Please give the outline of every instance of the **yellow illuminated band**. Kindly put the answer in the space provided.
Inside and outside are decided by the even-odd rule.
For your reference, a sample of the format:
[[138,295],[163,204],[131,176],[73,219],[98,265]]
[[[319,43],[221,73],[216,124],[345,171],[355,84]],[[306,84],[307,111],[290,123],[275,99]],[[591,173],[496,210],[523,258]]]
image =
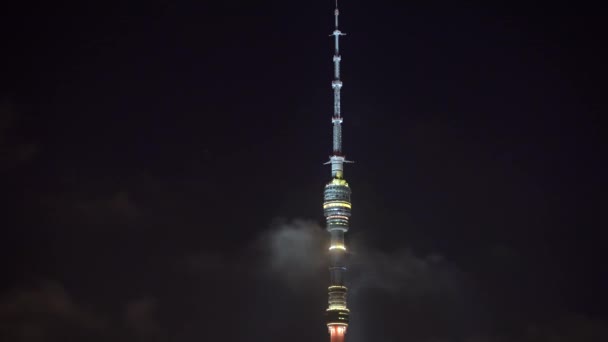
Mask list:
[[337,245],[333,246],[330,246],[329,249],[330,250],[338,249],[346,251],[346,247],[342,245]]
[[328,287],[328,290],[336,289],[340,289],[347,290],[347,287],[345,286],[333,285]]
[[327,219],[330,220],[336,219],[349,220],[349,217],[345,216],[334,215],[332,216],[328,216]]
[[352,207],[351,203],[347,202],[328,202],[330,203],[325,203],[323,206],[324,209],[336,207],[340,207],[347,208],[351,209]]

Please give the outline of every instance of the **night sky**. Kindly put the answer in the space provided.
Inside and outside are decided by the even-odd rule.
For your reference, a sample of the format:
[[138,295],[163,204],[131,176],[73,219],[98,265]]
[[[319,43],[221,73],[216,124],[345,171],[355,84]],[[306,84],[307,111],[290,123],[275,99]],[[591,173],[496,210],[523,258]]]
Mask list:
[[[16,2],[0,7],[0,192],[4,208],[0,223],[0,341],[58,341],[328,341],[324,318],[328,280],[326,233],[322,230],[322,191],[331,174],[325,163],[331,150],[333,1],[145,1],[57,3]],[[428,2],[424,5],[406,2],[343,0],[341,6],[343,92],[344,150],[350,160],[345,175],[353,190],[353,217],[347,243],[350,249],[351,326],[347,335],[348,342],[386,341],[437,342],[608,341],[608,274],[606,270],[606,170],[600,120],[606,111],[604,11],[583,4],[561,5]]]

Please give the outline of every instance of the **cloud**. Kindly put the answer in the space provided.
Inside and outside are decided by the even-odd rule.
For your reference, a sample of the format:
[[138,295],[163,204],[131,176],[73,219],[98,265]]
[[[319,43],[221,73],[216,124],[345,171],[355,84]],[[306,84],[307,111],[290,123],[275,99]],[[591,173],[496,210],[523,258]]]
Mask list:
[[137,218],[140,214],[138,208],[130,197],[129,193],[125,191],[119,191],[109,196],[111,197],[87,201],[74,202],[74,209],[80,212],[80,214],[90,217],[95,218],[102,216],[120,218],[130,220]]
[[39,146],[35,143],[22,137],[25,136],[21,122],[21,114],[17,111],[12,103],[5,99],[0,99],[0,171],[3,169],[11,169],[28,162],[34,159],[38,152]]
[[139,207],[131,197],[130,192],[119,190],[108,195],[91,198],[86,198],[80,194],[64,195],[58,196],[56,195],[43,197],[42,204],[46,211],[51,217],[59,222],[85,224],[90,226],[104,224],[109,225],[130,223],[141,217],[141,211]]
[[257,247],[263,251],[268,270],[277,275],[293,289],[301,288],[311,281],[318,281],[321,272],[326,269],[327,251],[326,233],[319,225],[311,221],[301,220],[286,221],[278,219],[269,230],[262,233],[257,241]]
[[[394,251],[383,251],[366,244],[360,240],[349,243],[349,281],[351,285],[351,292],[367,289],[374,289],[394,294],[403,294],[418,296],[433,293],[447,293],[456,290],[463,275],[455,266],[450,264],[439,253],[425,256],[418,256],[406,248]],[[317,282],[326,281],[328,236],[326,231],[315,222],[301,219],[291,221],[279,220],[268,230],[261,233],[257,243],[266,256],[265,267],[286,281],[289,286],[296,288],[306,286],[303,280]]]
[[555,341],[572,342],[591,342],[608,341],[608,322],[602,319],[593,318],[583,315],[569,314],[571,315],[564,315],[556,319],[546,323],[533,325],[529,326],[523,334],[523,340],[528,341],[551,342]]
[[382,290],[394,294],[404,294],[410,296],[418,296],[433,293],[448,293],[453,291],[457,288],[459,280],[462,276],[456,267],[446,262],[440,254],[432,254],[425,256],[418,256],[408,249],[402,249],[390,252],[374,249],[360,245],[353,247],[354,251],[351,258],[351,268],[357,271],[352,281],[353,285],[352,291],[357,291],[370,288]]
[[[515,331],[501,334],[473,336],[466,338],[464,342],[572,342],[599,342],[608,340],[608,322],[602,319],[592,318],[586,315],[564,314],[555,319],[540,323],[531,322],[529,325],[521,327]],[[447,342],[452,341],[445,339],[438,339],[431,342]]]
[[[179,267],[158,268],[158,277],[170,278],[171,286],[131,300],[125,300],[122,292],[111,298],[103,312],[74,299],[60,283],[50,282],[10,292],[0,298],[0,341],[23,342],[54,341],[171,341],[213,340],[219,336],[228,341],[240,341],[248,338],[277,340],[287,338],[295,342],[326,338],[323,328],[323,312],[326,301],[325,288],[328,284],[327,267],[327,233],[312,220],[280,220],[262,232],[249,247],[236,253],[228,251],[204,252],[180,259]],[[569,316],[550,322],[517,324],[509,333],[488,330],[474,312],[475,301],[467,296],[472,289],[466,275],[445,257],[438,254],[420,255],[405,247],[392,251],[381,250],[354,238],[350,241],[349,300],[353,315],[348,339],[352,342],[380,339],[392,341],[445,342],[457,340],[469,342],[526,342],[565,341],[590,342],[607,340],[605,322],[582,316]]]
[[156,316],[158,308],[158,303],[156,299],[152,298],[144,298],[135,300],[128,303],[125,308],[124,315],[124,320],[126,324],[137,336],[148,339],[157,339],[164,334],[162,334],[162,330]]
[[[382,250],[357,237],[347,236],[348,254],[348,265],[347,284],[349,288],[349,307],[353,310],[352,323],[349,335],[352,342],[395,336],[410,339],[414,338],[427,339],[434,336],[441,338],[444,332],[458,331],[460,335],[466,337],[467,332],[482,324],[476,320],[475,304],[471,295],[474,291],[468,278],[457,266],[438,253],[419,255],[405,246],[395,250]],[[328,233],[316,222],[308,220],[279,220],[268,229],[260,234],[256,247],[262,250],[264,256],[258,272],[280,280],[283,288],[289,289],[291,293],[281,293],[281,301],[287,305],[296,305],[302,310],[311,310],[310,316],[322,318],[321,314],[312,310],[310,306],[315,305],[318,310],[323,310],[326,303],[325,289],[329,285],[328,266]],[[412,325],[406,332],[402,328],[403,319]],[[284,324],[291,324],[286,316]],[[296,295],[300,300],[291,299]],[[383,328],[378,332],[378,325]]]
[[77,305],[60,284],[55,282],[45,282],[39,286],[29,289],[21,289],[5,294],[0,300],[0,340],[7,341],[49,341],[59,338],[67,338],[100,335],[106,325],[103,319],[89,311]]
[[200,252],[200,253],[186,257],[186,267],[188,272],[201,273],[217,272],[223,270],[225,266],[229,263],[225,256],[219,253],[205,252]]
[[5,99],[0,99],[0,146],[3,146],[10,138],[11,131],[14,129],[18,117],[17,112],[12,104]]
[[99,342],[146,341],[166,341],[166,334],[158,318],[159,308],[158,301],[152,297],[146,297],[132,300],[109,311],[121,312],[121,316],[114,316],[107,314],[102,314],[99,309],[89,308],[75,301],[60,283],[51,281],[45,281],[36,286],[14,290],[3,295],[0,299],[0,341],[22,342],[75,341]]

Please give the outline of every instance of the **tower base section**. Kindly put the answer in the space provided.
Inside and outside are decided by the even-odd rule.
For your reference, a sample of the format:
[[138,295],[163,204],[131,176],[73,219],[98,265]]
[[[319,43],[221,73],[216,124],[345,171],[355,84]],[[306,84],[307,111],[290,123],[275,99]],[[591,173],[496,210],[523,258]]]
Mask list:
[[339,324],[341,325],[328,325],[328,327],[330,335],[330,342],[345,342],[345,338],[344,337],[346,333],[347,326],[345,325]]

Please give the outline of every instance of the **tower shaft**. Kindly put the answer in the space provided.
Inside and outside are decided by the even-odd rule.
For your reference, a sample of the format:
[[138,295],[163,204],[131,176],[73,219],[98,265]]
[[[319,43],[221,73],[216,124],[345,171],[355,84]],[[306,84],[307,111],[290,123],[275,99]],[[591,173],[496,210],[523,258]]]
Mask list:
[[337,1],[334,13],[335,19],[335,29],[332,34],[335,42],[335,50],[333,58],[334,72],[332,83],[334,99],[334,106],[332,119],[333,131],[333,139],[332,154],[327,164],[331,164],[332,180],[325,186],[323,207],[326,220],[326,228],[330,236],[330,246],[329,250],[330,264],[329,270],[330,278],[330,285],[328,289],[327,325],[331,337],[329,342],[343,342],[349,322],[349,310],[347,306],[347,289],[345,281],[346,265],[346,247],[344,236],[349,229],[349,219],[351,215],[350,187],[344,179],[344,165],[346,161],[342,149],[342,126],[343,120],[341,112],[341,90],[342,86],[340,64],[341,60],[340,49],[340,37],[346,35],[339,30],[339,11]]

